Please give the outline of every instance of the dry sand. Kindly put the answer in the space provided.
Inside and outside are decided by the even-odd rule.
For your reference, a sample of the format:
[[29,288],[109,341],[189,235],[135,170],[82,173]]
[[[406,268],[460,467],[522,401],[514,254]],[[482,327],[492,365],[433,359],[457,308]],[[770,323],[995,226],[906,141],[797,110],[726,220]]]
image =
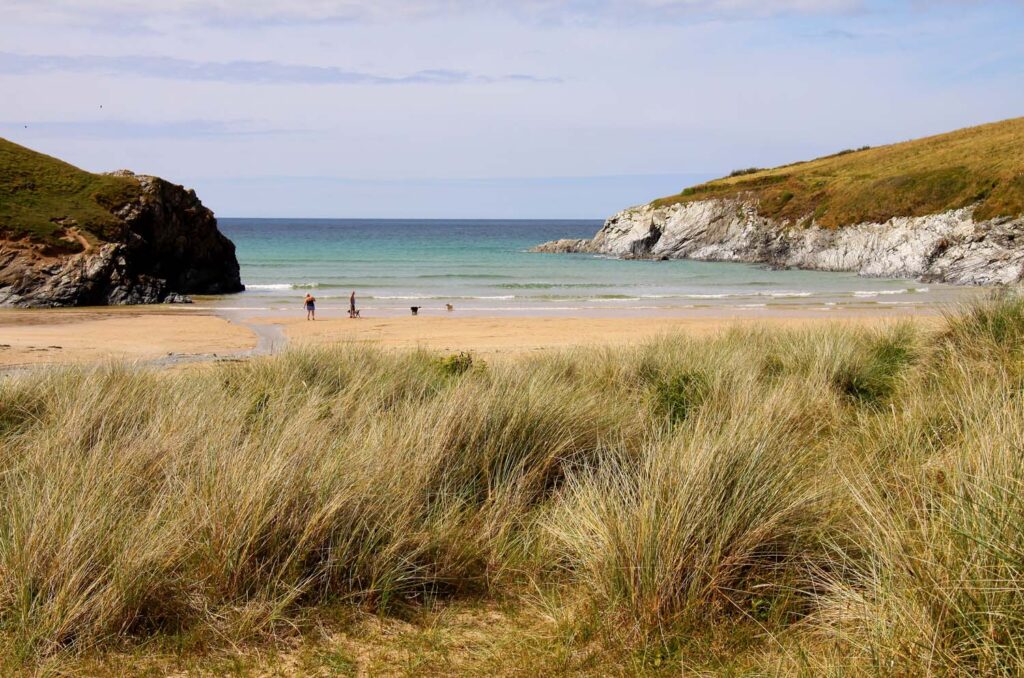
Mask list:
[[16,310],[8,309],[0,310],[0,366],[11,367],[51,363],[91,362],[110,359],[149,360],[166,357],[170,354],[197,355],[238,353],[253,349],[257,342],[254,331],[207,312],[175,309],[134,307],[128,308]]
[[[857,313],[834,316],[819,312],[780,312],[776,314],[755,317],[716,316],[606,318],[532,317],[507,317],[501,318],[448,316],[434,317],[407,317],[375,319],[334,319],[311,321],[300,319],[264,319],[260,322],[281,324],[291,345],[321,345],[356,342],[401,349],[420,348],[443,351],[470,351],[488,355],[514,355],[541,350],[594,345],[620,345],[639,342],[672,333],[709,334],[734,326],[802,327],[827,323],[883,323],[910,315],[893,313]],[[938,315],[917,313],[916,317],[926,322],[934,322]]]
[[[281,341],[267,341],[284,335],[290,345],[330,345],[356,342],[398,349],[422,348],[441,351],[470,351],[490,356],[517,355],[540,350],[593,345],[619,345],[638,342],[671,333],[708,334],[736,325],[796,327],[833,322],[860,324],[886,322],[909,314],[879,310],[836,313],[784,310],[741,318],[716,311],[683,317],[473,317],[456,315],[351,319],[335,318],[307,321],[303,318],[253,318],[234,322],[207,309],[117,308],[30,310],[0,310],[0,368],[55,363],[81,363],[111,359],[150,360],[184,356],[225,357],[281,345]],[[933,323],[937,313],[916,311],[916,317]]]

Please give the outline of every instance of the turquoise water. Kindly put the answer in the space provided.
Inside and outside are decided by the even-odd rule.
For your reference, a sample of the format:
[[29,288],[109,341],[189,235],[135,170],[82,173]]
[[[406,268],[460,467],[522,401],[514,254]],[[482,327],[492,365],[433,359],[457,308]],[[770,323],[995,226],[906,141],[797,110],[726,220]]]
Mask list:
[[779,271],[753,265],[686,261],[625,261],[600,256],[535,254],[526,251],[532,246],[552,239],[590,237],[602,226],[600,221],[232,219],[219,219],[221,229],[235,242],[246,292],[217,300],[217,306],[278,311],[297,309],[307,290],[316,296],[321,311],[345,311],[352,290],[362,311],[383,316],[408,312],[409,305],[423,306],[423,313],[443,313],[447,302],[462,312],[481,314],[582,315],[609,314],[668,314],[691,309],[727,307],[744,312],[796,307],[826,311],[841,306],[916,306],[954,300],[964,293],[963,289],[901,280],[863,278],[854,274],[791,270]]

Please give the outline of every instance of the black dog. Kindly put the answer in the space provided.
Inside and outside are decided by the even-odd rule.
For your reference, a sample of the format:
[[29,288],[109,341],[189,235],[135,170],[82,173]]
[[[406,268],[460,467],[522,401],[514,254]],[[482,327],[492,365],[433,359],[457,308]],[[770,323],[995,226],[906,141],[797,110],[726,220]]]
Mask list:
[[413,316],[417,316],[418,312],[421,307],[419,306],[411,306],[411,311]]

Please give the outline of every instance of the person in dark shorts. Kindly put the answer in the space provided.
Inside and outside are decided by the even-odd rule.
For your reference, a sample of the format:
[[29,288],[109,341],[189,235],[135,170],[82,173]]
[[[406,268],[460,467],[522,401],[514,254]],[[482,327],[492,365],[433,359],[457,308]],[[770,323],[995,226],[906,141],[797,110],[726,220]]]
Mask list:
[[356,308],[356,295],[354,290],[350,295],[349,318],[355,318],[359,317],[359,312]]
[[311,294],[307,292],[304,302],[304,306],[307,312],[307,320],[315,320],[315,297]]

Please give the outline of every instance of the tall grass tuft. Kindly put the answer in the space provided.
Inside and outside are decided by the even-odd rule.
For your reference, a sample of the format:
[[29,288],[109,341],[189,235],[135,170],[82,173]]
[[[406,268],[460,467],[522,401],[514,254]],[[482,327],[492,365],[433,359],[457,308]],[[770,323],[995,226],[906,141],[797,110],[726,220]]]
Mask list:
[[826,555],[820,540],[832,525],[829,489],[818,482],[824,456],[815,441],[830,425],[828,408],[796,407],[804,397],[791,383],[761,399],[732,393],[734,410],[723,425],[713,414],[696,419],[689,428],[649,445],[638,459],[625,458],[575,475],[562,504],[547,525],[557,536],[556,556],[564,562],[569,577],[596,598],[601,608],[641,634],[664,630],[699,614],[706,621],[724,615],[764,614],[773,605],[775,613],[798,612],[795,599],[809,590],[808,572]]
[[70,655],[169,637],[231,644],[265,637],[319,606],[352,606],[386,615],[433,600],[559,600],[559,634],[617,648],[621,672],[653,670],[649,658],[678,670],[702,670],[692,638],[729,636],[726,648],[767,641],[769,648],[741,668],[771,673],[1019,675],[1024,669],[1024,309],[1019,297],[1005,296],[962,310],[935,333],[904,323],[873,330],[836,326],[795,331],[731,330],[711,338],[668,337],[637,347],[580,349],[484,365],[469,354],[392,353],[353,347],[296,350],[273,358],[173,372],[110,364],[5,376],[0,382],[0,648],[3,667],[25,670]]

